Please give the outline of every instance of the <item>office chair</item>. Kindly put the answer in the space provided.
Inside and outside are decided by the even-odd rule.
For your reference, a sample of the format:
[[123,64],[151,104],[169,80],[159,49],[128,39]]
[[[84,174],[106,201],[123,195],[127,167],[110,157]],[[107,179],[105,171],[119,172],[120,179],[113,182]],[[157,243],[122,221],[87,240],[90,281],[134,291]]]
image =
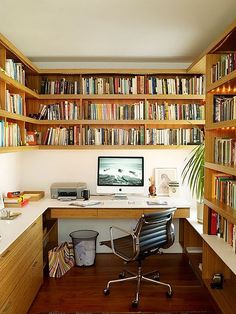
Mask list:
[[[175,237],[174,232],[174,227],[172,223],[173,215],[176,209],[177,208],[170,208],[168,209],[149,214],[143,214],[139,220],[133,232],[130,233],[125,230],[114,226],[110,227],[110,241],[103,241],[99,244],[105,245],[111,248],[114,254],[123,259],[127,263],[133,261],[137,261],[138,265],[138,273],[136,274],[125,270],[118,275],[120,279],[114,280],[110,280],[104,290],[104,294],[107,295],[110,293],[110,285],[114,283],[133,280],[137,280],[137,286],[135,298],[132,302],[132,307],[138,307],[140,286],[142,280],[152,283],[165,286],[168,288],[167,297],[172,297],[173,292],[170,284],[159,281],[159,271],[154,271],[142,274],[142,261],[148,256],[156,254],[161,254],[160,249],[170,247],[174,242]],[[128,235],[114,239],[113,232],[115,229]],[[126,274],[132,275],[126,278]]]

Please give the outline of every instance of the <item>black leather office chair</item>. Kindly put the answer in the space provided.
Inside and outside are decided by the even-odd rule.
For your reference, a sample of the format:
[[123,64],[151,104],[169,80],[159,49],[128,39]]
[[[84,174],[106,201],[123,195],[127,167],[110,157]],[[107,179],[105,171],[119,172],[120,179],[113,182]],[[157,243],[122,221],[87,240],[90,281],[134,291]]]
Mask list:
[[[159,281],[159,271],[154,271],[144,274],[142,272],[142,261],[148,256],[156,254],[161,254],[160,249],[170,247],[174,242],[175,237],[174,232],[174,227],[172,223],[173,215],[176,209],[177,208],[171,208],[169,209],[161,210],[154,213],[142,215],[132,233],[130,233],[120,228],[114,226],[110,227],[110,233],[111,241],[102,241],[101,244],[110,247],[115,255],[116,255],[126,262],[137,261],[138,263],[138,273],[136,274],[125,270],[118,275],[120,279],[108,281],[106,288],[104,290],[104,294],[107,295],[110,293],[110,285],[113,283],[133,280],[137,280],[137,288],[135,298],[132,302],[132,307],[137,307],[139,303],[139,295],[141,280],[168,287],[167,297],[172,297],[172,288],[169,284]],[[115,229],[128,235],[114,239],[114,231]],[[126,274],[132,275],[126,278]]]

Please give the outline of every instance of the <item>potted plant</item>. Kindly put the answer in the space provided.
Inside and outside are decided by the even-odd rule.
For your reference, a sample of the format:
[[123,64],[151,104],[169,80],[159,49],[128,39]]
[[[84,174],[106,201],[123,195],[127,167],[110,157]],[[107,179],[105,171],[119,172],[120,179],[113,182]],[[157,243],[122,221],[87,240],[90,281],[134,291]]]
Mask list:
[[182,181],[187,183],[193,196],[195,196],[197,201],[197,218],[199,223],[203,223],[203,208],[204,186],[204,172],[205,150],[205,145],[203,141],[202,143],[193,149],[187,158],[186,163],[183,169],[181,174],[182,178]]

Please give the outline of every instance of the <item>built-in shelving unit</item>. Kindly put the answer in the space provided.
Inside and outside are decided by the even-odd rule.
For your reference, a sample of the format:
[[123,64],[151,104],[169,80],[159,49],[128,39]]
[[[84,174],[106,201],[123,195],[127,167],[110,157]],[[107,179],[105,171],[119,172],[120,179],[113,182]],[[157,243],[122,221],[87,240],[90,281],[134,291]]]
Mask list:
[[[236,229],[236,208],[232,207],[228,204],[229,190],[234,184],[236,177],[236,166],[233,161],[227,163],[216,160],[216,156],[224,154],[235,155],[234,144],[236,120],[229,120],[217,122],[215,103],[214,99],[222,95],[226,97],[236,95],[236,44],[235,40],[236,28],[236,24],[234,24],[220,41],[213,46],[206,56],[206,84],[207,88],[206,107],[205,145],[206,149],[205,158],[205,191],[204,210],[203,259],[203,268],[202,277],[211,294],[221,309],[223,313],[235,313],[236,299],[234,295],[236,280],[236,260],[235,247],[236,239],[235,235]],[[210,283],[215,273],[221,273],[224,277],[223,289],[212,289]],[[226,53],[223,45],[226,39],[228,43],[228,48]],[[216,109],[226,114],[225,110],[229,110],[224,107]],[[220,72],[215,73],[216,69]],[[226,138],[228,142],[226,147]],[[228,196],[226,201],[225,195]],[[223,144],[219,144],[221,140]]]
[[[89,69],[85,70],[75,69],[39,69],[3,36],[1,34],[0,39],[0,120],[2,124],[0,134],[0,152],[21,151],[35,149],[106,149],[110,148],[135,149],[173,149],[192,148],[200,142],[198,130],[204,128],[204,110],[201,110],[201,115],[196,120],[194,117],[169,119],[168,116],[158,117],[147,119],[145,115],[146,106],[152,104],[169,106],[174,104],[181,107],[188,105],[204,106],[205,100],[203,71],[191,71],[171,69],[166,70],[120,69]],[[95,104],[112,104],[116,106],[126,106],[130,107],[137,103],[142,103],[140,116],[133,115],[132,120],[127,116],[114,119],[85,119],[78,113],[78,119],[40,120],[35,117],[43,105],[58,104],[63,102],[74,103],[82,113],[88,102]],[[6,103],[6,91],[11,102],[15,95],[21,102],[21,114],[15,109],[16,103]],[[24,72],[25,80],[25,85],[12,78],[19,69]],[[51,140],[56,136],[70,138],[63,143]],[[166,137],[169,132],[174,134],[163,143],[155,137]],[[98,137],[92,134],[102,132],[107,139],[93,140]],[[37,137],[34,142],[28,140],[29,134]],[[47,90],[47,94],[41,94],[43,83]],[[63,89],[57,94],[50,94],[50,92],[59,91],[58,87]],[[126,140],[114,140],[109,137],[120,138],[126,138]],[[9,143],[8,139],[15,136],[16,140]],[[193,111],[199,115],[197,106]],[[15,129],[7,134],[9,127]],[[100,83],[104,87],[101,92]],[[76,141],[74,137],[82,137]],[[74,93],[67,94],[71,89]],[[64,129],[63,134],[57,135]],[[128,109],[130,115],[131,108]]]

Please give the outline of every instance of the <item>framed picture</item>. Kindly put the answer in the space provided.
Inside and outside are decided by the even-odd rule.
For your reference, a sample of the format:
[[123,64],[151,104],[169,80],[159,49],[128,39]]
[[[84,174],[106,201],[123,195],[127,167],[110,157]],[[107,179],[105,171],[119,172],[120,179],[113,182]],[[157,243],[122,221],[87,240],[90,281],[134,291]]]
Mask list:
[[172,181],[176,181],[177,177],[177,173],[176,168],[155,168],[155,176],[156,194],[159,196],[169,196],[169,182]]
[[36,136],[35,131],[27,131],[26,138],[26,143],[29,145],[36,145]]
[[4,206],[3,197],[2,193],[0,193],[0,210],[4,209]]

